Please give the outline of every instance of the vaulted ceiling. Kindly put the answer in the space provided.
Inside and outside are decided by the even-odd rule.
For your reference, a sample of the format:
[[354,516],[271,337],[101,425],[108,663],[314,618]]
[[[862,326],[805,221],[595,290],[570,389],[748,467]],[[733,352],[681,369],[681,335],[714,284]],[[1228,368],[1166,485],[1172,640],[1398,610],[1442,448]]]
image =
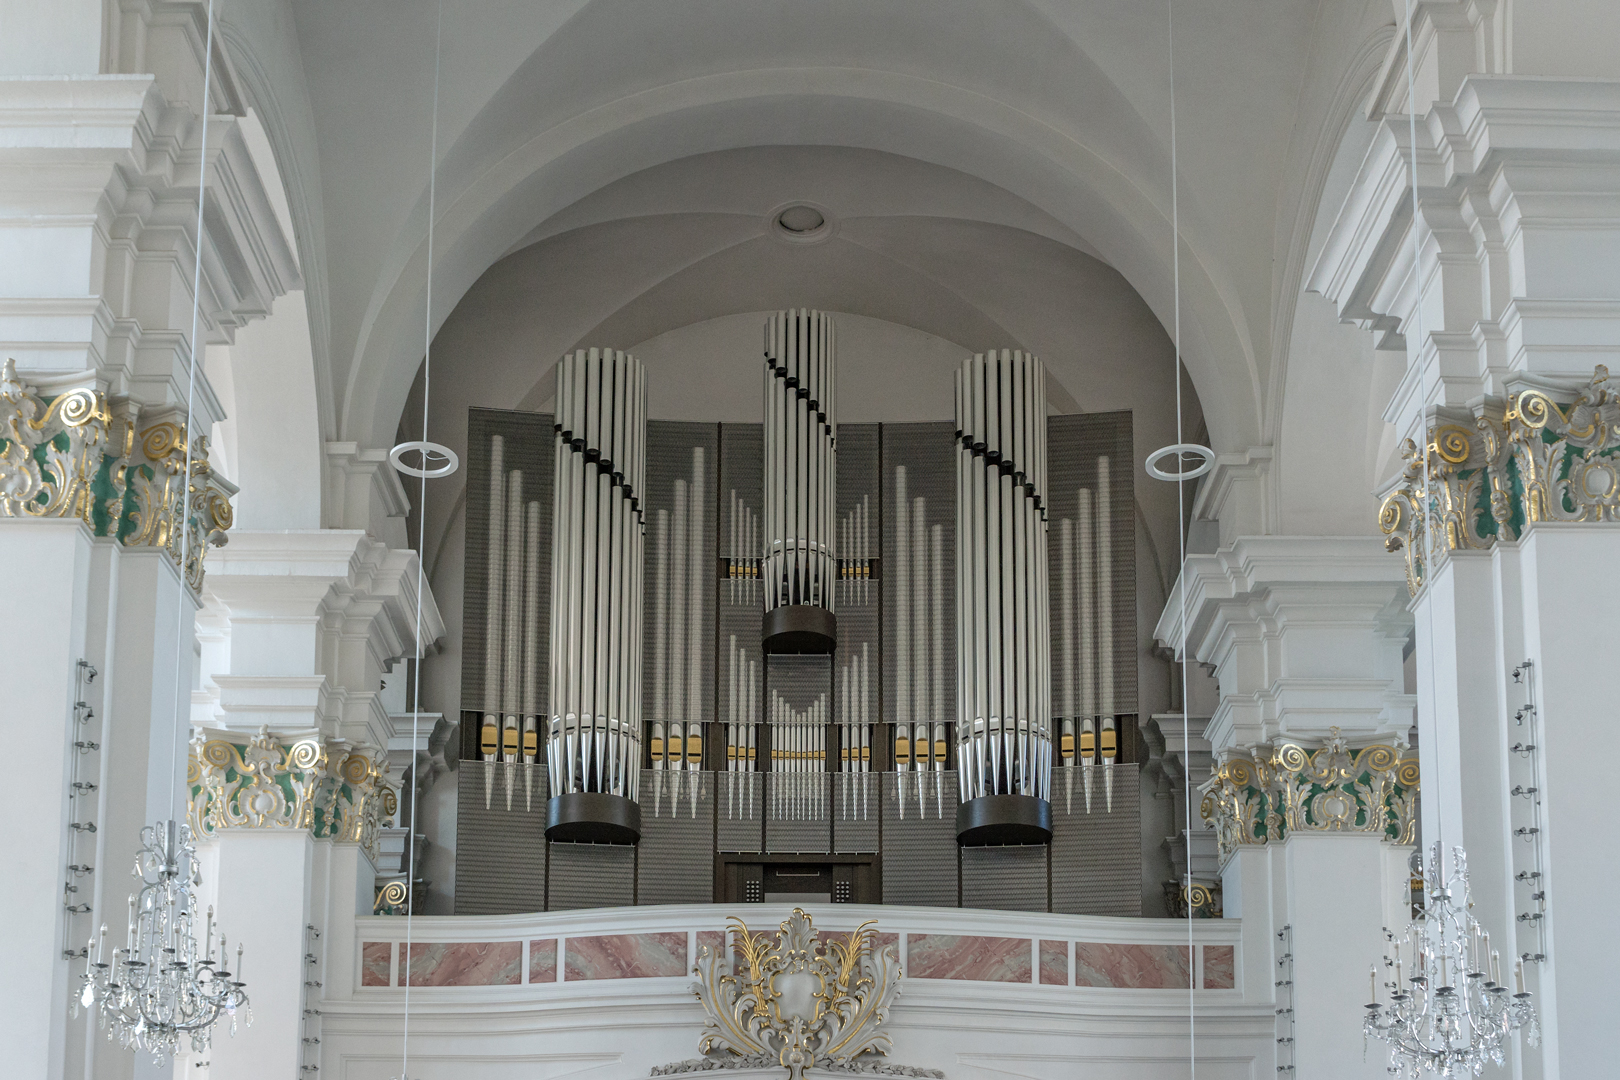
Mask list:
[[[533,264],[532,285],[558,290],[599,283],[543,340],[564,347],[594,331],[636,341],[730,311],[796,302],[871,314],[974,348],[993,335],[1044,350],[1032,307],[1096,303],[1110,288],[1066,292],[1079,281],[1122,282],[1166,328],[1173,326],[1167,8],[1127,0],[609,0],[444,0],[439,85],[432,325],[436,330],[496,263]],[[300,237],[327,437],[387,445],[422,360],[436,7],[425,0],[292,0],[291,5],[234,5],[223,18],[244,81],[276,148]],[[1183,349],[1217,449],[1263,443],[1273,423],[1276,341],[1286,333],[1306,234],[1343,112],[1344,83],[1391,21],[1387,0],[1236,0],[1176,6],[1176,82]],[[838,234],[818,247],[790,251],[767,234],[775,198],[806,199],[833,209]],[[569,276],[560,258],[611,264],[611,275]],[[1092,381],[1069,389],[1079,400],[1097,394]]]

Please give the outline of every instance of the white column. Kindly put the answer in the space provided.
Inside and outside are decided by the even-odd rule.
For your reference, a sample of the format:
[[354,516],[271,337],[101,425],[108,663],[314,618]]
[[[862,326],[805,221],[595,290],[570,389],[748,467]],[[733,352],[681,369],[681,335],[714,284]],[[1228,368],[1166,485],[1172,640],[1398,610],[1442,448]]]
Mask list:
[[[1192,746],[1182,745],[1180,716],[1156,716],[1165,737],[1167,774],[1174,755],[1195,763],[1201,750],[1219,766],[1236,759],[1250,764],[1252,783],[1263,788],[1287,781],[1273,773],[1272,748],[1289,743],[1312,752],[1329,745],[1335,728],[1354,750],[1373,744],[1400,746],[1409,739],[1415,699],[1405,692],[1402,653],[1411,631],[1403,566],[1385,551],[1380,537],[1239,537],[1213,554],[1190,556],[1154,633],[1162,645],[1213,668],[1221,696],[1210,722],[1192,718]],[[1374,1044],[1363,1063],[1361,1029],[1370,967],[1383,955],[1382,927],[1406,918],[1399,909],[1410,846],[1390,843],[1381,831],[1327,832],[1306,826],[1254,839],[1254,818],[1237,822],[1245,840],[1217,852],[1224,916],[1243,920],[1242,964],[1248,985],[1271,986],[1278,1014],[1277,1035],[1275,1067],[1294,1066],[1296,1077],[1369,1078],[1385,1075],[1385,1048]],[[1196,872],[1215,839],[1196,810],[1185,862]],[[1194,764],[1191,778],[1195,809],[1210,773]]]
[[1189,657],[1215,669],[1221,697],[1206,736],[1217,754],[1224,749],[1279,738],[1322,741],[1334,726],[1359,742],[1405,739],[1414,721],[1414,699],[1403,691],[1402,652],[1411,628],[1403,570],[1377,537],[1297,537],[1245,536],[1212,555],[1189,555],[1186,572],[1169,598],[1154,634],[1161,645],[1180,652],[1183,609]]
[[[76,691],[75,660],[84,654],[92,539],[88,529],[75,520],[0,521],[0,590],[14,613],[25,616],[0,654],[0,685],[6,686],[7,709],[18,722],[8,724],[13,754],[27,766],[16,770],[0,796],[0,808],[9,822],[34,826],[16,829],[8,860],[6,922],[15,937],[0,962],[0,1038],[17,1076],[55,1077],[62,1075],[68,1000],[78,967],[62,960],[64,911],[61,899],[66,865],[67,797],[71,744],[77,737],[71,717]],[[90,921],[82,917],[74,922],[88,939]]]
[[[309,965],[305,961],[305,926],[311,921],[315,840],[303,829],[229,830],[216,841],[210,868],[217,919],[232,943],[232,963],[237,942],[244,944],[242,975],[252,1002],[253,1023],[250,1028],[239,1015],[235,1035],[229,1034],[229,1018],[223,1018],[213,1037],[207,1076],[221,1080],[269,1080],[300,1076],[300,1064],[317,1059],[301,1057],[305,980],[318,981],[317,974],[345,962],[332,956],[333,963]],[[350,927],[355,911],[343,912]],[[315,1003],[322,995],[318,989],[309,999]]]
[[[1272,968],[1292,975],[1292,995],[1282,994],[1294,1007],[1294,1077],[1330,1077],[1336,1080],[1387,1078],[1387,1053],[1383,1044],[1372,1043],[1363,1061],[1361,1023],[1369,993],[1369,968],[1384,955],[1382,928],[1387,922],[1392,898],[1404,884],[1405,849],[1393,849],[1378,836],[1360,834],[1295,833],[1282,846],[1287,936],[1277,945],[1291,948],[1292,962]],[[1288,1055],[1280,1052],[1279,1062],[1287,1063]]]
[[[1490,455],[1476,422],[1509,425],[1508,407],[1528,388],[1566,407],[1583,391],[1603,397],[1593,378],[1598,364],[1613,366],[1620,339],[1620,305],[1613,284],[1620,261],[1620,235],[1610,225],[1620,214],[1620,82],[1578,69],[1591,19],[1572,13],[1508,14],[1507,21],[1454,19],[1457,4],[1415,4],[1416,104],[1408,99],[1404,56],[1374,92],[1369,115],[1380,124],[1307,283],[1336,305],[1341,318],[1385,335],[1406,349],[1406,371],[1383,415],[1412,445],[1409,491],[1440,490],[1444,472],[1431,452],[1425,485],[1422,446],[1443,425],[1461,427],[1471,469]],[[1426,539],[1402,521],[1388,523],[1405,556],[1427,557],[1413,597],[1426,840],[1467,845],[1478,917],[1511,952],[1538,952],[1540,934],[1517,916],[1537,913],[1531,887],[1512,878],[1530,865],[1528,843],[1507,838],[1523,801],[1508,794],[1524,766],[1506,747],[1528,740],[1513,719],[1524,694],[1509,673],[1525,660],[1533,660],[1540,714],[1546,872],[1548,961],[1526,966],[1545,1036],[1541,1050],[1520,1049],[1513,1066],[1528,1077],[1597,1076],[1610,1066],[1603,988],[1620,961],[1620,945],[1598,927],[1618,885],[1611,860],[1591,858],[1591,837],[1613,817],[1597,771],[1615,756],[1608,657],[1620,623],[1611,569],[1620,558],[1620,532],[1614,523],[1533,520],[1483,536],[1467,533],[1454,550],[1437,528]],[[1417,189],[1413,213],[1410,113],[1416,113]],[[1509,51],[1479,47],[1483,38],[1506,26]]]
[[[7,210],[0,235],[0,358],[15,359],[20,380],[48,397],[80,386],[104,395],[114,415],[142,430],[184,408],[189,372],[194,251],[203,253],[201,335],[220,344],[298,283],[292,245],[277,223],[238,122],[244,108],[224,79],[202,100],[202,5],[121,5],[110,22],[97,4],[0,2],[0,106]],[[94,844],[76,849],[96,870],[76,883],[94,911],[74,917],[76,927],[117,921],[129,888],[128,870],[140,826],[164,816],[183,774],[186,702],[192,683],[195,599],[166,554],[99,536],[73,519],[9,519],[0,524],[0,573],[13,630],[0,670],[10,706],[29,719],[15,731],[27,764],[6,796],[12,822],[33,822],[46,813],[49,827],[13,829],[10,863],[20,874],[0,901],[0,916],[25,936],[0,963],[0,979],[7,987],[0,1037],[19,1076],[153,1076],[154,1067],[65,1015],[76,972],[62,956],[65,757],[74,738],[63,702],[78,658],[88,658],[101,672],[91,694],[101,750],[83,757],[98,783]],[[194,433],[206,433],[223,416],[213,389],[198,371]],[[195,236],[198,163],[203,163],[211,210],[203,236]],[[201,109],[210,111],[207,145],[202,144]]]

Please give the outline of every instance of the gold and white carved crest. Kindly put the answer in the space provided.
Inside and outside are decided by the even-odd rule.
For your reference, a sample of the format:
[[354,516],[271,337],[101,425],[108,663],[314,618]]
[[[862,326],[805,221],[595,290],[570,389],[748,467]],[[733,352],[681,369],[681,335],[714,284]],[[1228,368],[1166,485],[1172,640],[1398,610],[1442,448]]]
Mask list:
[[708,1016],[698,1049],[707,1057],[654,1069],[654,1076],[714,1069],[782,1066],[797,1080],[810,1068],[940,1078],[942,1072],[892,1065],[881,1058],[893,1045],[883,1027],[902,980],[900,963],[894,946],[876,947],[870,921],[844,936],[818,936],[809,915],[797,907],[773,938],[768,932],[754,933],[737,917],[730,920],[733,956],[702,949],[695,970],[699,980],[693,987]]

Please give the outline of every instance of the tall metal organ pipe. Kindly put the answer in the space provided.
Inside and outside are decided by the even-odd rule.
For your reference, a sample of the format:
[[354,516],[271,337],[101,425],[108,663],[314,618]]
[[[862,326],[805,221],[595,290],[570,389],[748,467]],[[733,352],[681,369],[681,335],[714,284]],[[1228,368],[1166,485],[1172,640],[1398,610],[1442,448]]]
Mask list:
[[957,811],[958,842],[965,845],[1045,842],[1051,837],[1050,779],[1052,746],[1046,507],[1046,402],[1044,368],[1039,359],[1016,349],[973,356],[962,364],[956,382],[957,480],[958,769],[962,802]]
[[641,817],[636,801],[640,768],[642,616],[646,434],[646,378],[641,362],[626,353],[596,348],[569,353],[559,364],[555,438],[554,536],[555,568],[552,613],[551,716],[548,749],[553,789],[548,805],[547,836],[552,840],[633,843],[639,840]]
[[837,637],[833,602],[837,578],[836,534],[836,342],[833,321],[823,313],[796,308],[773,315],[765,326],[763,569],[764,598],[763,647],[766,652],[831,653]]

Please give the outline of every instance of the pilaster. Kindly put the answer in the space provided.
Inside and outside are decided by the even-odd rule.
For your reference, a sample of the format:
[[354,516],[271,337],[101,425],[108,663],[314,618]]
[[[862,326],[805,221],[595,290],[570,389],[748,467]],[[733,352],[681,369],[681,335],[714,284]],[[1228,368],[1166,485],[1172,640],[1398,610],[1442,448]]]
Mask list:
[[[0,274],[0,515],[0,565],[16,575],[4,590],[9,610],[28,613],[11,642],[27,669],[0,673],[6,700],[57,740],[72,724],[60,708],[28,705],[35,693],[53,694],[82,657],[100,671],[86,704],[96,717],[77,741],[101,745],[84,755],[98,832],[75,855],[96,869],[79,878],[74,933],[120,918],[139,829],[177,812],[183,782],[186,702],[193,675],[193,627],[204,556],[231,525],[233,486],[210,471],[205,435],[224,412],[202,371],[196,372],[193,422],[188,431],[182,415],[189,397],[194,268],[201,263],[200,337],[220,344],[298,282],[297,268],[236,119],[243,111],[218,39],[210,100],[203,101],[204,5],[137,1],[107,5],[53,5],[48,27],[27,24],[0,49]],[[7,972],[6,984],[27,992],[3,1012],[23,1025],[4,1039],[18,1073],[38,1077],[95,1076],[115,1080],[154,1075],[152,1065],[111,1044],[66,1010],[77,974],[62,955],[63,879],[10,889],[5,917],[53,960],[50,970]],[[50,828],[20,830],[10,856],[21,867],[50,862],[55,880],[63,877],[61,793],[34,792],[11,819],[28,822],[48,813]],[[22,786],[56,782],[62,749],[24,748]],[[198,175],[207,186],[208,214],[198,235]],[[34,30],[46,31],[37,57],[15,52],[13,40],[35,49]],[[182,491],[187,444],[194,465],[192,485]],[[188,566],[179,567],[183,530],[190,530]],[[70,618],[74,634],[57,633],[56,617]],[[45,958],[27,943],[19,960]],[[55,919],[54,931],[29,923]]]
[[[1416,102],[1408,100],[1399,42],[1370,108],[1381,127],[1326,241],[1309,285],[1339,306],[1340,317],[1380,331],[1407,350],[1407,371],[1384,414],[1405,443],[1406,468],[1387,488],[1381,519],[1392,556],[1406,563],[1414,613],[1425,840],[1467,845],[1479,920],[1523,956],[1546,1038],[1540,1051],[1522,1047],[1513,1066],[1526,1076],[1586,1076],[1606,1067],[1599,989],[1620,958],[1592,913],[1619,884],[1605,861],[1571,855],[1588,842],[1579,832],[1608,817],[1591,763],[1610,759],[1618,748],[1605,723],[1605,646],[1620,629],[1610,567],[1620,556],[1620,477],[1612,463],[1620,405],[1605,378],[1620,352],[1620,229],[1620,80],[1510,75],[1480,45],[1492,22],[1456,18],[1467,5],[1423,3],[1415,24]],[[1547,865],[1540,886],[1518,878],[1538,844]],[[1536,799],[1544,812],[1541,834],[1514,837]],[[1512,681],[1528,660],[1539,699],[1524,713],[1526,686]],[[1542,725],[1536,755],[1511,751],[1528,744],[1526,714]],[[1583,20],[1545,19],[1545,34],[1565,33]],[[1568,892],[1557,889],[1556,852],[1567,858]],[[1577,935],[1584,947],[1558,953],[1559,935]],[[1532,762],[1557,762],[1533,778]],[[1406,113],[1417,114],[1415,148]]]
[[[239,533],[210,569],[206,597],[211,616],[228,626],[228,669],[209,672],[208,681],[218,688],[218,704],[206,722],[229,730],[251,732],[267,725],[278,731],[313,731],[373,747],[386,747],[393,732],[381,692],[383,672],[414,649],[418,597],[415,553],[390,549],[358,529]],[[430,593],[420,597],[424,643],[435,642],[444,628]]]
[[1403,692],[1402,650],[1411,629],[1402,574],[1375,537],[1244,537],[1213,554],[1190,556],[1154,632],[1159,643],[1179,653],[1184,634],[1190,657],[1215,669],[1221,699],[1205,735],[1215,751],[1280,738],[1322,741],[1334,727],[1357,738],[1405,738],[1413,722],[1414,700]]
[[[0,795],[5,819],[17,825],[8,855],[8,892],[29,902],[6,904],[9,932],[15,935],[0,964],[0,1041],[17,1076],[57,1077],[63,1071],[70,981],[65,959],[63,884],[67,876],[69,756],[75,754],[76,660],[85,654],[92,537],[84,523],[73,519],[30,522],[0,520],[0,592],[8,598],[11,628],[0,654],[0,681],[13,722],[7,725],[11,753],[20,764]],[[74,925],[89,938],[89,922],[81,917]]]

